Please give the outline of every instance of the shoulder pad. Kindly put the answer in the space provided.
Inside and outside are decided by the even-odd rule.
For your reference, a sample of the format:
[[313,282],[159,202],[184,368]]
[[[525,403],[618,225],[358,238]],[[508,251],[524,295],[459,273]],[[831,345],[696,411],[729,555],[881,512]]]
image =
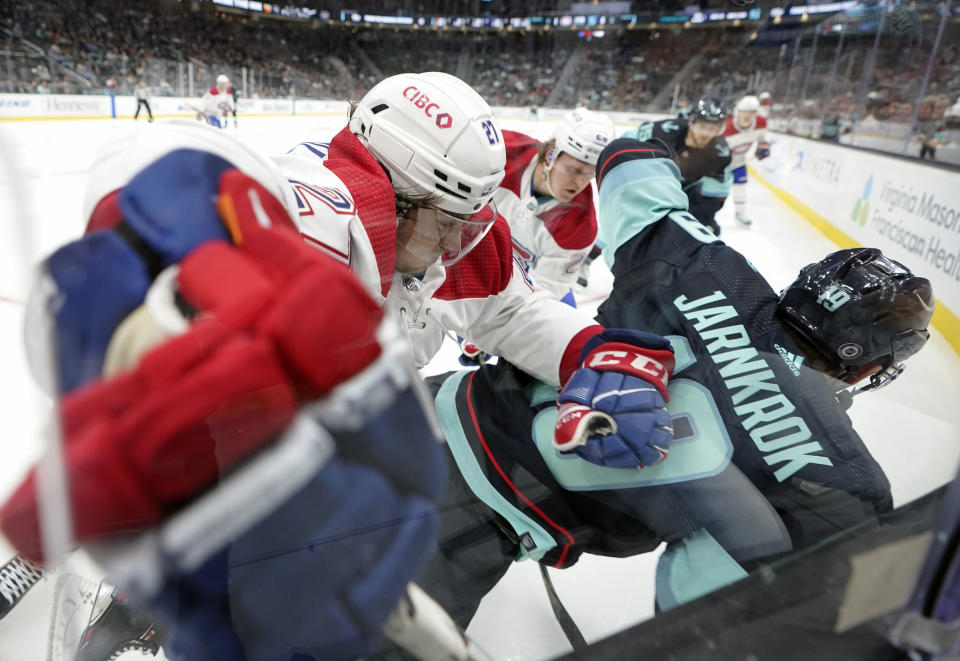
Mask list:
[[520,188],[523,176],[537,152],[539,144],[536,140],[524,134],[507,130],[502,131],[506,148],[507,158],[504,180],[500,183],[500,187],[511,191],[516,195],[521,196]]
[[546,229],[560,248],[571,250],[578,250],[585,249],[593,245],[596,239],[598,231],[597,221],[594,209],[592,189],[589,187],[583,190],[570,204],[559,204],[543,212],[539,217]]

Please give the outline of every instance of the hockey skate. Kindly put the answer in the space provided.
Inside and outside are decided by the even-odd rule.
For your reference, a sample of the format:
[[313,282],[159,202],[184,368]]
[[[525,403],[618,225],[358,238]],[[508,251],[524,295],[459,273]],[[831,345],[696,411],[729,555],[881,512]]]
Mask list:
[[739,211],[735,213],[735,218],[740,225],[748,226],[752,226],[752,220],[743,212]]
[[16,555],[0,568],[0,619],[6,616],[19,602],[24,596],[43,576],[43,571],[39,566],[20,556]]
[[49,637],[47,661],[113,661],[128,652],[138,652],[144,656],[156,656],[165,637],[150,617],[131,608],[114,586],[104,582],[97,583],[74,574],[65,574],[57,580]]

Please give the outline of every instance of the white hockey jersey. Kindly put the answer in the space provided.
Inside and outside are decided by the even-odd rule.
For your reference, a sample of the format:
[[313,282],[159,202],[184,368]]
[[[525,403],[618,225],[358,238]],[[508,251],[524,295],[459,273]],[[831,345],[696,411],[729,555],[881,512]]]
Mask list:
[[596,240],[598,231],[592,186],[588,187],[569,203],[562,203],[554,199],[539,201],[532,188],[532,179],[537,161],[538,142],[523,134],[511,131],[502,131],[507,154],[506,176],[494,198],[499,213],[506,217],[510,227],[515,255],[538,290],[543,290],[556,299],[563,297],[575,282],[580,266]]
[[758,115],[752,125],[746,129],[738,128],[733,117],[728,117],[725,122],[723,135],[731,151],[732,158],[730,167],[735,168],[745,165],[747,154],[754,143],[765,144],[769,142],[766,130],[767,123],[765,118]]
[[84,218],[90,218],[103,199],[126,184],[138,171],[161,156],[177,149],[197,149],[218,154],[260,182],[286,205],[305,241],[351,268],[372,295],[397,319],[408,336],[418,366],[426,364],[438,351],[448,330],[469,337],[486,351],[500,355],[547,382],[558,385],[577,368],[581,345],[600,328],[586,315],[535,291],[512,255],[509,228],[502,219],[470,253],[449,269],[434,263],[420,278],[395,272],[396,213],[392,188],[381,166],[346,128],[327,143],[305,142],[271,162],[215,130],[195,122],[162,124],[149,133],[138,131],[130,138],[113,143],[98,156],[85,201]]
[[199,110],[207,116],[222,116],[231,112],[234,107],[233,88],[229,87],[225,92],[221,92],[216,86],[213,86],[201,97],[199,105]]

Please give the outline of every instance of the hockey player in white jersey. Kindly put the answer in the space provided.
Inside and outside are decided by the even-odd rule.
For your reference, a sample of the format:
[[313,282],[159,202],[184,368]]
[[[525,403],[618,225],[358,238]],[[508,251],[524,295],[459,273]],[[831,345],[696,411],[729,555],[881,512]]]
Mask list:
[[727,118],[723,135],[731,151],[734,180],[731,191],[734,202],[736,220],[747,227],[752,224],[747,209],[746,185],[747,179],[746,157],[753,143],[757,145],[755,155],[759,161],[770,155],[770,145],[766,131],[766,118],[760,115],[760,101],[756,96],[748,95],[740,99],[735,106],[733,116]]
[[[613,123],[607,116],[578,107],[564,116],[548,141],[540,142],[524,134],[508,130],[503,132],[507,155],[506,175],[494,198],[498,210],[509,222],[514,254],[537,290],[545,291],[553,298],[575,306],[572,288],[583,264],[595,243],[597,232],[594,197],[590,184],[593,180],[599,153],[615,135]],[[481,349],[475,337],[461,342],[463,364],[480,363],[489,353],[489,349]]]
[[217,76],[216,83],[201,97],[198,112],[198,119],[218,128],[227,128],[227,115],[235,110],[235,96],[228,76],[221,74]]
[[[597,222],[593,191],[591,187],[599,153],[614,136],[613,124],[607,116],[578,107],[564,116],[548,141],[540,142],[517,131],[503,131],[503,137],[507,150],[506,175],[494,198],[498,210],[509,222],[514,255],[537,290],[544,291],[553,298],[575,306],[572,287],[597,238]],[[469,339],[461,341],[461,362],[467,365],[483,362],[490,353]]]
[[761,92],[758,98],[759,102],[759,116],[768,119],[771,110],[772,102],[772,97],[771,92]]
[[614,125],[608,116],[578,107],[564,116],[548,142],[538,143],[528,136],[512,131],[504,131],[507,154],[506,176],[495,197],[498,211],[505,216],[510,226],[515,252],[537,289],[547,290],[556,299],[569,298],[580,266],[596,239],[597,225],[593,192],[590,184],[594,178],[599,153],[615,136]]
[[[585,452],[637,453],[648,466],[666,458],[672,431],[635,421],[659,413],[645,402],[620,402],[620,388],[668,378],[673,365],[667,340],[623,333],[612,335],[571,307],[533,291],[514,259],[508,226],[490,204],[505,171],[503,138],[486,103],[465,83],[445,73],[395,75],[378,84],[357,104],[347,126],[328,142],[304,142],[274,163],[197,123],[164,123],[107,145],[95,163],[85,203],[88,234],[50,257],[38,309],[47,308],[56,343],[56,368],[68,437],[67,466],[76,540],[83,545],[123,532],[161,527],[163,563],[146,583],[120,575],[165,623],[172,649],[189,659],[279,658],[291,648],[324,660],[362,656],[424,557],[434,530],[430,501],[443,486],[442,468],[408,383],[376,357],[397,356],[388,332],[379,330],[383,315],[396,321],[419,366],[431,359],[448,331],[468,333],[538,378],[559,387],[576,378],[578,394],[612,405],[615,435],[582,439]],[[0,510],[3,531],[25,557],[43,559],[33,474]],[[252,451],[270,448],[279,433],[282,448],[296,447],[312,461],[294,463],[265,451],[255,457],[275,460],[272,471],[242,470]],[[590,403],[570,411],[561,439],[589,423]],[[297,406],[342,391],[334,406]],[[202,493],[199,519],[178,516]],[[297,493],[280,488],[300,474]],[[257,487],[229,488],[234,476]],[[278,353],[255,359],[265,345]]]

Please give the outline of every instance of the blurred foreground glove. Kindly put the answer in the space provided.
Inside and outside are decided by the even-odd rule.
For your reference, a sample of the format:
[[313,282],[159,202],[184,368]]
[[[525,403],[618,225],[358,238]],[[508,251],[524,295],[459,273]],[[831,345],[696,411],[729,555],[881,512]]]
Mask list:
[[[84,546],[137,607],[146,607],[170,634],[164,647],[170,658],[206,661],[292,658],[343,660],[367,656],[381,627],[432,548],[437,525],[435,504],[445,485],[445,461],[428,397],[413,365],[406,339],[346,267],[303,243],[281,201],[248,175],[204,154],[189,151],[156,161],[119,194],[124,227],[99,233],[114,238],[101,250],[65,251],[58,288],[86,300],[126,268],[146,270],[140,287],[146,287],[153,269],[136,264],[146,256],[162,270],[150,286],[150,296],[171,276],[171,296],[185,315],[180,333],[128,352],[110,377],[97,377],[100,359],[92,357],[90,368],[59,401],[64,439],[64,464],[74,539]],[[0,528],[22,554],[43,562],[36,468],[0,509]],[[176,179],[189,163],[199,167],[204,177],[153,190],[146,183]],[[67,326],[60,339],[85,350],[82,325]],[[98,324],[98,356],[113,327],[110,322]],[[173,209],[157,197],[178,192],[181,205]],[[124,303],[135,305],[142,293],[134,290]]]
[[[281,203],[257,182],[235,169],[220,172],[217,196],[207,202],[239,246],[215,238],[202,243],[177,262],[179,295],[198,315],[186,331],[151,350],[127,371],[76,388],[60,400],[74,532],[78,542],[151,525],[216,481],[220,474],[273,439],[293,420],[301,402],[320,397],[373,362],[381,352],[374,334],[383,313],[348,269],[302,243]],[[0,511],[2,529],[23,555],[42,562],[35,476],[33,470]],[[83,274],[89,261],[76,260],[72,271]],[[108,273],[95,262],[89,269]]]
[[669,399],[667,384],[674,367],[674,355],[668,340],[655,334],[619,329],[608,329],[588,341],[582,352],[582,367],[571,377],[558,398],[559,409],[555,427],[554,445],[561,451],[572,451],[587,460],[598,465],[622,468],[642,468],[658,464],[666,458],[673,436],[670,415],[664,405]]
[[770,156],[770,143],[762,142],[758,144],[756,151],[756,157],[758,160],[762,160]]

